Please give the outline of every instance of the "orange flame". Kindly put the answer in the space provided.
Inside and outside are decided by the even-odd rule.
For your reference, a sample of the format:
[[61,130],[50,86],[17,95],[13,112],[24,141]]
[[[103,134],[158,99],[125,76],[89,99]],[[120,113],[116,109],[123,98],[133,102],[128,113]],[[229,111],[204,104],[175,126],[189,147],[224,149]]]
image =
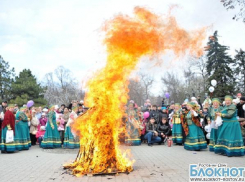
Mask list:
[[80,150],[77,158],[73,164],[68,165],[76,176],[93,173],[129,172],[133,170],[133,161],[128,158],[126,152],[122,152],[119,148],[118,138],[120,134],[124,129],[122,119],[124,115],[124,106],[127,102],[128,96],[128,80],[131,73],[136,67],[140,57],[145,55],[152,56],[163,53],[167,50],[173,50],[176,56],[184,55],[188,50],[190,54],[202,55],[202,41],[205,37],[205,28],[193,32],[189,32],[178,27],[175,18],[169,15],[163,18],[141,7],[136,7],[134,10],[135,17],[131,17],[124,15],[117,15],[112,20],[105,22],[104,31],[106,32],[104,42],[107,47],[108,58],[106,66],[95,75],[88,83],[88,93],[85,99],[90,109],[83,116],[78,117],[72,128],[80,135]]

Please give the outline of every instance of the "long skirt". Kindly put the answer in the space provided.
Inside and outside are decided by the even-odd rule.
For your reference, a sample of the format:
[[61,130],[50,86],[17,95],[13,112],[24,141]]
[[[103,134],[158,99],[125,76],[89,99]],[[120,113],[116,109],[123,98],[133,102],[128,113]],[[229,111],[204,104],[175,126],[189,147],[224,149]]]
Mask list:
[[80,146],[79,138],[77,135],[75,138],[73,134],[72,134],[70,126],[67,126],[66,129],[65,134],[63,147],[66,148],[72,149],[77,148],[81,147]]
[[61,143],[60,136],[58,131],[57,126],[58,125],[54,124],[54,129],[52,129],[51,125],[50,127],[50,123],[48,123],[46,129],[43,139],[40,146],[42,148],[59,148],[61,147]]
[[133,124],[129,122],[128,121],[126,125],[126,129],[125,144],[127,145],[136,146],[141,145],[140,130],[133,125]]
[[2,130],[1,134],[0,149],[1,151],[6,152],[13,152],[17,150],[16,147],[16,146],[15,142],[7,143],[6,142],[6,134],[8,129],[6,128],[8,127],[4,127]]
[[211,131],[210,136],[209,151],[213,152],[216,144],[217,142],[218,133],[218,129],[212,128]]
[[241,131],[240,125],[238,121],[233,121],[229,122],[223,122],[223,123],[218,129],[218,135],[217,142],[214,148],[214,152],[217,154],[221,154],[229,156],[243,156],[244,154],[244,145],[242,136]]
[[187,150],[197,150],[206,149],[207,147],[207,143],[205,139],[205,137],[203,133],[202,129],[194,124],[188,126],[189,130],[189,134],[186,137],[185,143],[184,144],[184,148]]
[[16,149],[19,150],[28,150],[31,146],[31,142],[30,138],[28,122],[22,121],[18,121],[20,122],[16,123],[15,128],[15,139]]
[[183,142],[183,140],[182,127],[181,123],[175,123],[173,124],[172,133],[172,139],[173,143],[180,144],[184,143]]

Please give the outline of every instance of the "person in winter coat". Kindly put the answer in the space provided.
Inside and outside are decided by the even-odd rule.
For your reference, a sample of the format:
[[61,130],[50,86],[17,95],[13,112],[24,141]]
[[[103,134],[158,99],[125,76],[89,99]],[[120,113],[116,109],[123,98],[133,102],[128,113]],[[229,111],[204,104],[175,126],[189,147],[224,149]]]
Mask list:
[[37,117],[36,116],[36,111],[34,110],[32,110],[32,118],[30,122],[30,131],[31,145],[36,145],[37,139],[36,140],[37,126],[39,125],[39,121]]
[[241,97],[240,99],[240,103],[239,103],[236,105],[237,109],[237,116],[239,117],[239,121],[243,121],[244,120],[245,122],[245,112],[243,108],[243,107],[245,103],[245,97]]
[[39,120],[40,125],[42,126],[46,126],[47,122],[47,118],[45,113],[43,113],[42,112],[41,117]]
[[157,127],[157,124],[155,122],[155,118],[153,117],[151,117],[149,122],[146,125],[146,135],[144,137],[147,141],[148,142],[148,146],[152,146],[154,142],[155,143],[159,143],[161,142],[161,138],[158,136],[158,132],[156,131]]
[[166,114],[162,114],[161,118],[162,118],[161,122],[158,125],[156,131],[157,129],[158,135],[161,139],[161,143],[160,144],[163,142],[165,142],[168,137],[171,136],[171,127],[168,121],[167,115]]
[[58,126],[58,130],[60,135],[61,142],[63,145],[64,140],[64,136],[65,126],[64,128],[65,120],[63,119],[63,115],[61,114],[59,114],[57,120],[56,121]]
[[157,110],[157,106],[155,105],[152,106],[152,111],[150,113],[150,117],[154,117],[155,119],[155,124],[159,124],[161,119],[160,120],[160,115],[161,113]]

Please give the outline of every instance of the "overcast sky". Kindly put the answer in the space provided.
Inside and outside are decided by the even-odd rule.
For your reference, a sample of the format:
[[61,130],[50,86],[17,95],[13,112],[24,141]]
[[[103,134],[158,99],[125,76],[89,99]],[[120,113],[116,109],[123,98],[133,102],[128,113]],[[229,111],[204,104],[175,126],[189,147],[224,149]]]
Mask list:
[[[234,55],[235,49],[245,48],[245,24],[240,21],[236,21],[232,20],[235,11],[227,11],[219,0],[214,0],[210,1],[204,0],[132,0],[130,1],[114,0],[41,0],[37,1],[23,0],[0,0],[0,55],[9,63],[11,67],[15,67],[17,74],[25,68],[31,69],[38,79],[42,80],[45,74],[52,71],[61,64],[72,71],[79,81],[99,68],[104,65],[106,56],[103,46],[101,45],[102,39],[100,28],[105,20],[112,18],[116,14],[120,13],[127,14],[132,14],[134,6],[141,6],[146,7],[158,14],[166,14],[171,4],[178,4],[179,8],[173,10],[172,14],[175,15],[180,26],[189,30],[194,30],[206,26],[210,26],[207,33],[207,38],[204,42],[203,47],[208,40],[208,36],[213,34],[214,30],[218,30],[220,43],[231,47],[230,55]],[[161,68],[156,69],[155,74],[161,75],[166,65],[163,64]]]

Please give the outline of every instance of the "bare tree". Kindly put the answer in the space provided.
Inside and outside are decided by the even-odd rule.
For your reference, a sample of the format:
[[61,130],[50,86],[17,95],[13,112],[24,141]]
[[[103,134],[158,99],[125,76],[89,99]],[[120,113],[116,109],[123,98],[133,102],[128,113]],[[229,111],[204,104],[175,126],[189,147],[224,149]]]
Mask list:
[[[207,84],[207,79],[208,77],[206,67],[207,57],[205,56],[203,56],[199,58],[191,57],[189,58],[188,62],[187,66],[188,65],[187,71],[184,71],[184,73],[188,73],[189,74],[185,74],[186,79],[189,84],[188,85],[189,89],[190,87],[193,93],[204,94],[206,90]],[[190,76],[188,78],[188,75],[192,75]]]
[[235,20],[239,20],[241,18],[244,23],[245,23],[245,0],[221,0],[221,3],[222,1],[224,8],[225,6],[227,10],[232,9],[238,8],[239,10],[239,12],[238,13],[234,15],[233,19]]
[[150,93],[150,89],[151,89],[154,82],[154,80],[151,76],[141,73],[140,74],[140,80],[144,89],[144,97],[145,101],[147,99],[149,99]]
[[129,91],[129,95],[130,99],[134,100],[138,105],[143,106],[144,103],[146,99],[154,98],[153,97],[151,94],[150,89],[151,89],[155,79],[150,76],[143,73],[139,73],[139,80],[130,79],[129,82],[129,87],[128,85]]
[[56,69],[55,69],[54,73],[50,73],[46,74],[43,83],[46,89],[44,96],[45,98],[48,102],[48,104],[59,104],[57,105],[64,104],[69,104],[72,100],[76,100],[81,99],[82,95],[84,94],[81,89],[78,88],[78,84],[76,80],[72,76],[72,75],[71,71],[67,69],[62,66],[60,66]]
[[129,91],[129,95],[130,99],[134,100],[138,105],[143,105],[144,99],[143,101],[144,94],[144,90],[140,81],[135,80],[131,79],[130,81],[129,79],[129,87],[128,85]]
[[181,79],[177,77],[177,75],[171,72],[166,72],[166,74],[161,79],[164,86],[163,88],[163,92],[164,94],[167,90],[170,94],[170,96],[169,100],[176,102],[178,102],[182,103],[186,97],[186,91],[185,87],[184,80]]

